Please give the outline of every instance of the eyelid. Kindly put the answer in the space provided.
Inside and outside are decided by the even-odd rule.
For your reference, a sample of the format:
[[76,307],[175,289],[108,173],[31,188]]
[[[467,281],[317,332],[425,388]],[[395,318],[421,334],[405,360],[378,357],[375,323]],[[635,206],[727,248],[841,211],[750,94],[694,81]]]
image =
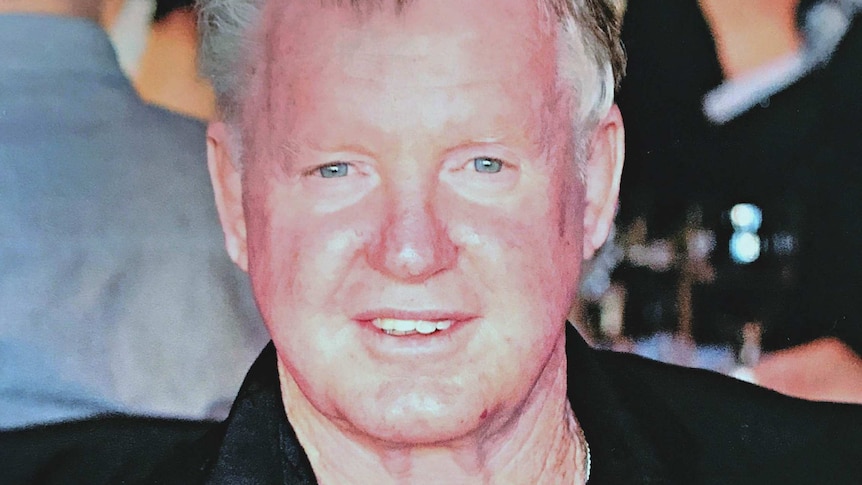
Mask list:
[[322,178],[321,170],[328,167],[344,164],[350,169],[358,169],[356,162],[350,161],[338,160],[332,161],[315,165],[305,170],[303,173],[304,176],[320,177]]
[[487,157],[476,157],[472,159],[473,169],[478,173],[496,174],[502,171],[506,166],[503,161],[495,158]]
[[472,169],[472,165],[476,159],[485,158],[501,162],[504,168],[518,170],[524,159],[517,149],[515,150],[504,143],[495,141],[473,141],[454,147],[448,151],[446,155],[448,170],[453,171],[462,170],[466,168]]
[[[518,168],[517,164],[510,162],[506,157],[484,154],[479,155],[469,155],[466,159],[461,159],[462,161],[456,166],[452,168],[455,170],[467,170],[476,171],[475,166],[475,162],[478,160],[485,159],[498,162],[501,164],[500,171],[513,169],[517,170]],[[500,173],[498,172],[490,172],[493,173]]]

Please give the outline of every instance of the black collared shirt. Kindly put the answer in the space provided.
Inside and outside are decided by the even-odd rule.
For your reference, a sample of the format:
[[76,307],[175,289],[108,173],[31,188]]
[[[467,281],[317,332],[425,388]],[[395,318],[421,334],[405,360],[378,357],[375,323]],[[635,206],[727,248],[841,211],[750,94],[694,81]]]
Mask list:
[[[592,350],[570,325],[567,331],[567,348],[570,402],[590,444],[592,457],[591,485],[620,484],[678,484],[799,483],[862,484],[862,428],[862,408],[846,405],[821,404],[795,400],[710,372],[674,367],[629,355]],[[308,460],[286,417],[280,393],[274,348],[270,344],[252,368],[227,421],[214,429],[189,454],[163,466],[164,483],[191,483],[197,480],[213,484],[276,483],[303,485],[317,483]]]
[[[710,372],[676,367],[628,355],[591,349],[571,327],[566,331],[570,402],[590,445],[592,457],[591,485],[626,484],[862,484],[862,407],[796,400]],[[251,368],[226,421],[216,424],[113,418],[33,429],[15,433],[0,434],[0,467],[7,468],[4,483],[56,483],[267,484],[308,485],[317,483],[309,462],[284,412],[278,380],[275,351],[271,343]]]

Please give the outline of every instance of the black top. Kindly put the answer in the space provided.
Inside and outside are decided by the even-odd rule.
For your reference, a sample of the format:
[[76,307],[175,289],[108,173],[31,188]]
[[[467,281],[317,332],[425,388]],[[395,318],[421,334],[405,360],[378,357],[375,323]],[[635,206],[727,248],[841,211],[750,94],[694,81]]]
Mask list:
[[[590,444],[592,455],[591,485],[622,484],[770,484],[775,483],[862,484],[862,407],[795,400],[711,372],[677,367],[629,355],[591,349],[570,326],[567,335],[569,400]],[[279,388],[274,347],[269,344],[251,369],[227,420],[220,424],[171,422],[117,417],[0,434],[0,463],[3,483],[13,483],[316,484],[311,466],[284,412]]]

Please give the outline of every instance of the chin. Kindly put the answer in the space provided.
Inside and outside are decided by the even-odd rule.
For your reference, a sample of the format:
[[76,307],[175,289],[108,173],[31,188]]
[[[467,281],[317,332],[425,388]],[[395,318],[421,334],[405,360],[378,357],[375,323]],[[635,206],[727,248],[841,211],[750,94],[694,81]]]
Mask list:
[[396,445],[413,446],[458,441],[469,437],[485,427],[488,422],[486,408],[477,395],[470,399],[462,393],[457,399],[430,393],[427,389],[420,393],[407,393],[400,395],[397,399],[384,402],[369,402],[362,415],[350,420],[358,427],[360,433],[377,440]]
[[460,416],[456,415],[446,416],[434,416],[417,415],[413,416],[404,416],[397,420],[378,423],[369,423],[370,427],[362,433],[376,440],[398,447],[414,447],[431,446],[445,443],[450,444],[468,440],[473,436],[478,435],[484,424],[482,419],[477,416]]

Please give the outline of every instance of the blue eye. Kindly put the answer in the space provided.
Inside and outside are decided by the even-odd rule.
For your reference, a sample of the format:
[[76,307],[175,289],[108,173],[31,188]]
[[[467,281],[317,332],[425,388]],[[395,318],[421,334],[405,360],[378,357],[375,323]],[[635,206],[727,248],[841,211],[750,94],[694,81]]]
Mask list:
[[342,162],[337,162],[339,163],[334,163],[320,167],[319,170],[320,175],[324,178],[330,178],[343,177],[347,175],[349,171],[349,164]]
[[473,159],[473,164],[476,171],[480,173],[497,173],[501,171],[503,164],[500,160],[492,158],[482,157]]

